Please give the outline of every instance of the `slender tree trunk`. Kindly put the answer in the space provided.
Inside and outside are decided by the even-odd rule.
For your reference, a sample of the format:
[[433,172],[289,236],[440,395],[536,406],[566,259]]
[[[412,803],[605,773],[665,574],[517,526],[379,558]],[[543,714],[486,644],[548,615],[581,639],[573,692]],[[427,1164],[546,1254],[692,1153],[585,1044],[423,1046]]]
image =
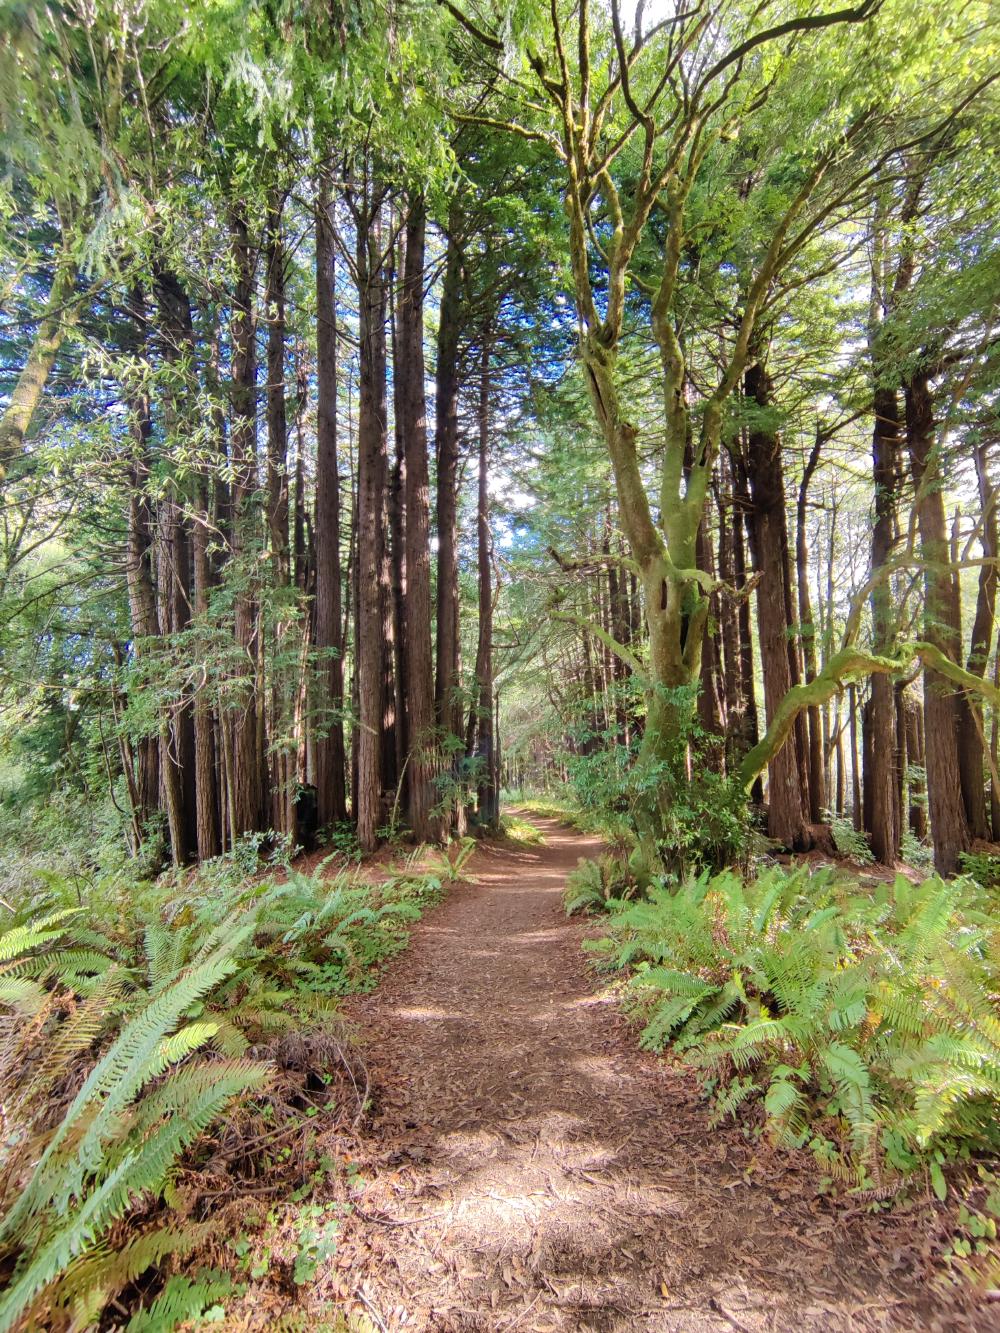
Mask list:
[[[893,865],[899,856],[902,827],[902,813],[899,795],[900,774],[895,770],[898,742],[893,680],[888,675],[876,674],[871,678],[872,704],[870,714],[869,768],[866,772],[865,804],[870,813],[866,825],[870,833],[873,856],[882,864]],[[896,482],[899,448],[899,422],[896,390],[877,383],[881,373],[876,359],[876,385],[874,393],[873,469],[875,517],[871,547],[871,564],[873,576],[887,563],[893,546],[896,520]],[[891,583],[883,582],[875,586],[871,597],[874,651],[890,654],[895,636]]]
[[[759,725],[754,672],[752,629],[749,597],[745,593],[747,582],[747,565],[745,531],[748,526],[751,503],[744,478],[740,478],[739,495],[734,494],[733,519],[732,530],[735,586],[741,594],[737,615],[739,643],[741,694],[741,720],[739,729],[738,753],[743,756],[759,742]],[[751,799],[759,805],[763,800],[763,785],[758,776],[751,790]]]
[[492,557],[488,481],[491,338],[484,334],[481,352],[478,415],[479,470],[477,511],[479,632],[476,664],[477,752],[480,768],[478,784],[478,812],[480,823],[493,827],[499,819],[499,801],[494,772],[493,682],[493,598]]
[[[194,697],[194,745],[196,808],[196,838],[198,859],[202,861],[218,855],[221,850],[219,826],[219,799],[216,769],[216,744],[214,711],[204,685],[196,689]],[[203,473],[199,473],[195,487],[195,511],[191,536],[193,583],[193,609],[198,622],[206,625],[209,611],[209,593],[213,580],[208,550],[210,538],[209,517],[209,480]]]
[[356,646],[358,696],[356,821],[360,845],[367,853],[377,846],[382,788],[382,745],[385,701],[384,692],[385,607],[382,591],[385,533],[387,463],[385,290],[380,209],[374,206],[357,233],[357,258],[360,310],[359,321],[360,363],[358,447],[357,597]]
[[426,217],[423,199],[418,197],[412,201],[405,229],[405,257],[399,297],[399,389],[405,473],[405,534],[407,657],[405,708],[408,725],[408,820],[416,838],[423,841],[440,834],[431,813],[435,804],[434,681],[431,630],[430,512],[427,416],[423,340],[423,297]]
[[76,320],[77,308],[72,302],[77,279],[77,267],[67,248],[58,254],[49,297],[25,363],[22,368],[0,420],[0,481],[5,476],[7,467],[23,450],[30,426],[66,334]]
[[[139,661],[147,654],[158,633],[152,558],[152,518],[147,490],[149,476],[152,423],[148,392],[144,388],[132,398],[132,418],[133,448],[129,471],[129,495],[125,565],[134,656]],[[137,770],[135,777],[139,818],[143,828],[159,806],[159,740],[157,735],[146,735],[139,740],[136,747]],[[145,324],[141,294],[135,293],[132,298],[137,321],[144,330]]]
[[318,821],[323,826],[347,818],[345,746],[343,717],[344,699],[341,559],[340,544],[340,490],[337,427],[337,349],[335,259],[332,207],[328,184],[323,180],[316,212],[317,392],[315,526],[315,645],[320,656],[316,676],[317,705],[320,715],[314,746]]
[[405,485],[406,461],[404,455],[404,412],[401,401],[400,370],[400,286],[403,280],[406,236],[403,219],[399,218],[392,223],[398,232],[397,243],[390,253],[391,265],[387,273],[389,301],[389,325],[392,337],[392,379],[394,399],[394,453],[387,496],[388,574],[387,641],[386,665],[386,734],[384,738],[384,786],[394,788],[394,808],[408,809],[407,730],[405,701],[408,666],[406,587],[407,578],[405,533],[407,524]]
[[860,767],[859,766],[857,715],[858,710],[857,687],[853,682],[848,685],[849,709],[849,729],[852,781],[852,815],[854,830],[861,831],[863,827],[863,811]]
[[459,338],[461,326],[461,251],[452,234],[449,238],[440,308],[436,379],[437,536],[438,552],[435,703],[438,726],[444,732],[456,735],[461,733],[460,702],[458,698],[459,626],[457,540],[457,481],[459,454],[458,422],[459,360]]
[[[709,622],[705,632],[701,656],[701,674],[698,704],[700,725],[705,734],[704,749],[704,762],[715,771],[723,771],[725,767],[724,748],[722,744],[724,703],[721,694],[721,664],[717,629],[720,613],[720,599],[717,593],[712,593],[709,600]],[[696,537],[696,563],[698,568],[715,578],[714,555],[708,529],[707,511]]]
[[[816,646],[816,631],[810,597],[806,524],[809,486],[820,460],[822,444],[822,435],[817,425],[815,440],[805,466],[799,488],[796,515],[796,555],[799,627],[804,667],[804,677],[807,682],[814,680],[818,670]],[[825,775],[822,718],[818,707],[812,706],[807,710],[808,777],[809,818],[814,824],[822,821],[825,798]]]
[[[174,862],[183,865],[197,849],[197,804],[194,717],[190,690],[179,687],[161,731],[161,754],[160,763]],[[190,299],[176,275],[165,269],[157,269],[155,283],[163,359],[174,371],[173,379],[165,395],[163,421],[169,463],[171,453],[179,448],[188,418],[188,399],[193,397],[194,334]],[[179,483],[172,476],[159,507],[157,541],[157,593],[160,634],[166,639],[189,629],[192,611],[190,545]]]
[[266,300],[268,321],[267,338],[267,520],[276,585],[284,588],[289,582],[289,500],[287,466],[287,413],[285,383],[285,254],[281,234],[281,216],[278,210],[268,218]]
[[[267,413],[266,512],[274,588],[286,590],[291,584],[287,401],[285,383],[285,254],[282,238],[280,203],[268,217],[266,292],[267,319]],[[295,840],[297,829],[296,809],[297,765],[293,745],[294,717],[298,683],[292,670],[282,664],[290,648],[289,638],[293,623],[291,606],[277,621],[274,630],[274,667],[270,693],[270,726],[272,741],[274,779],[271,794],[273,827]],[[262,766],[267,768],[265,717],[259,719],[263,753]]]
[[236,276],[231,309],[232,428],[230,435],[232,473],[232,571],[236,586],[234,626],[239,662],[232,679],[225,723],[231,736],[230,806],[232,843],[245,833],[259,828],[266,803],[261,765],[261,740],[258,723],[259,598],[254,556],[258,544],[253,499],[258,487],[256,449],[256,378],[254,294],[254,261],[246,220],[236,211],[232,217],[232,242]]
[[[903,704],[906,733],[906,748],[909,767],[922,769],[925,764],[923,714],[921,706],[913,696],[904,692]],[[924,783],[915,778],[908,783],[909,798],[908,820],[910,829],[917,838],[924,839],[927,834],[926,788]]]
[[[746,699],[743,679],[738,605],[732,597],[722,597],[719,608],[724,688],[727,769],[734,770],[743,754],[741,741],[745,724],[744,716]],[[739,520],[732,491],[731,463],[725,452],[720,459],[720,482],[718,496],[719,524],[717,560],[720,580],[728,586],[737,587],[734,542],[734,528]]]

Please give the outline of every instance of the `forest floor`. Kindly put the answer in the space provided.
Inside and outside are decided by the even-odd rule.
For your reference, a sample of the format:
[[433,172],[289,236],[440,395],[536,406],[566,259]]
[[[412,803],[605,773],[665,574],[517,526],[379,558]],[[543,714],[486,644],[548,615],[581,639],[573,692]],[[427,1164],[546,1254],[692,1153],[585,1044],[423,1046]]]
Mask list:
[[932,1257],[942,1227],[924,1203],[879,1217],[818,1195],[811,1161],[769,1151],[732,1126],[712,1130],[692,1076],[640,1051],[615,999],[604,993],[580,946],[592,923],[566,919],[560,906],[565,877],[581,857],[600,853],[599,842],[549,820],[537,819],[544,843],[485,845],[470,862],[470,877],[415,927],[411,944],[373,993],[348,1002],[371,1077],[374,1103],[358,1148],[358,1179],[327,1291],[384,1330],[666,1330],[696,1333],[769,1330],[982,1329],[998,1327],[997,1307],[971,1309],[932,1282]]

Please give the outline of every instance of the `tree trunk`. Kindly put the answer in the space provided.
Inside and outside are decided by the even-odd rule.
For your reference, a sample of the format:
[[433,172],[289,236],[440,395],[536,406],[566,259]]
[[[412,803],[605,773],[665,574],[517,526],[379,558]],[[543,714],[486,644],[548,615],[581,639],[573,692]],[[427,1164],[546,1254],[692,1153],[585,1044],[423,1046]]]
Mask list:
[[[991,821],[987,818],[983,710],[980,702],[970,695],[958,695],[958,748],[963,798],[971,837],[982,839],[990,838]],[[984,679],[993,640],[998,571],[995,565],[987,563],[980,568],[976,606],[966,670]],[[997,538],[996,493],[988,474],[986,445],[979,444],[974,450],[982,517],[981,545],[984,559],[990,562],[996,558],[998,547]]]
[[285,385],[285,256],[282,242],[280,212],[274,212],[268,219],[266,299],[268,324],[267,341],[267,520],[276,585],[283,587],[289,583],[289,505],[287,463],[287,415]]
[[462,269],[461,252],[453,233],[449,238],[440,308],[436,376],[436,427],[438,572],[437,583],[436,674],[435,697],[437,724],[445,734],[457,735],[461,733],[460,701],[458,697],[459,622],[457,540],[457,481],[459,454],[458,420],[459,362],[459,338],[461,327]]
[[[741,594],[737,614],[740,668],[741,711],[737,752],[742,759],[759,741],[759,724],[754,673],[752,629],[749,597],[744,592],[747,582],[746,531],[748,527],[751,504],[744,477],[739,477],[739,493],[734,493],[732,532],[735,587]],[[759,777],[751,788],[751,799],[759,805],[763,800],[763,786]]]
[[[810,597],[808,570],[808,551],[806,525],[809,486],[820,460],[822,435],[817,425],[814,444],[806,463],[798,492],[796,518],[796,553],[799,629],[804,668],[804,678],[808,683],[816,678],[818,667],[816,645],[817,637]],[[825,798],[825,772],[821,715],[818,707],[812,706],[807,710],[808,784],[809,818],[814,823],[821,823]]]
[[6,468],[23,450],[28,432],[65,335],[76,319],[77,307],[72,303],[77,277],[77,267],[67,248],[57,256],[49,297],[27,358],[0,419],[0,481],[6,474]]
[[233,843],[243,834],[259,828],[266,803],[261,762],[261,741],[258,724],[258,680],[259,628],[258,581],[254,557],[259,540],[255,526],[254,497],[258,487],[256,449],[256,376],[254,294],[254,260],[246,220],[236,211],[232,217],[233,256],[236,274],[231,311],[232,427],[230,437],[232,476],[232,561],[235,584],[234,633],[240,660],[230,683],[230,695],[224,723],[230,734],[230,838]]
[[[914,483],[921,552],[925,565],[925,638],[954,662],[960,660],[960,606],[957,573],[949,564],[949,548],[944,499],[934,447],[933,401],[927,373],[917,370],[905,386],[906,437]],[[936,867],[940,874],[954,874],[960,854],[969,848],[970,836],[963,799],[958,748],[958,714],[955,687],[937,673],[924,670],[924,718],[929,815]]]
[[[267,322],[267,399],[266,512],[273,582],[275,589],[288,589],[291,579],[288,468],[288,430],[285,379],[285,255],[281,231],[280,203],[268,218],[266,292]],[[293,622],[290,605],[274,626],[274,670],[270,694],[270,725],[273,755],[272,826],[295,840],[297,830],[296,807],[297,769],[293,740],[297,685],[293,670],[279,664],[290,648],[289,637]],[[261,717],[261,739],[265,736],[264,721]],[[267,767],[266,753],[261,766]]]
[[318,822],[324,826],[347,818],[345,743],[343,718],[344,698],[340,529],[340,491],[337,428],[337,348],[335,258],[332,208],[327,181],[322,181],[316,213],[317,379],[315,538],[315,644],[320,657],[316,672],[317,733],[314,745]]
[[423,339],[423,296],[426,216],[423,199],[417,196],[411,205],[405,228],[405,257],[399,296],[398,380],[405,473],[405,538],[407,655],[405,689],[405,711],[408,725],[407,818],[415,836],[420,842],[438,836],[439,831],[431,813],[435,803],[434,684],[431,630],[431,586],[428,441]]
[[384,660],[385,612],[382,591],[387,472],[386,374],[386,306],[380,209],[374,205],[357,232],[357,269],[359,293],[360,376],[359,380],[357,565],[356,578],[358,605],[355,631],[358,708],[356,778],[357,792],[355,813],[361,850],[372,852],[377,845],[382,787],[382,742],[384,722]]
[[[150,464],[150,442],[153,434],[149,393],[143,388],[131,399],[133,448],[129,471],[129,494],[125,566],[134,657],[141,661],[149,651],[158,632],[152,558],[152,518],[147,492]],[[159,805],[159,740],[156,734],[143,736],[136,745],[136,770],[135,779],[140,827],[144,828]],[[144,329],[145,323],[141,295],[135,293],[132,298],[137,320]]]
[[[793,683],[789,653],[789,633],[792,622],[791,607],[787,604],[785,572],[788,564],[784,485],[779,436],[772,430],[759,426],[749,431],[747,455],[747,474],[751,496],[750,531],[755,570],[763,575],[757,591],[757,612],[766,714],[769,723]],[[768,764],[768,834],[790,849],[806,849],[810,844],[796,743],[789,743],[780,748]],[[745,383],[746,396],[766,410],[771,398],[769,376],[759,360],[746,371]]]
[[[174,864],[186,863],[197,849],[197,805],[194,718],[190,690],[180,688],[170,704],[169,715],[161,729],[160,773],[163,783]],[[163,359],[175,372],[164,396],[163,423],[169,465],[171,451],[180,448],[188,419],[188,399],[194,399],[192,376],[194,336],[190,301],[184,287],[170,270],[157,268],[155,282]],[[157,541],[157,592],[160,635],[167,639],[189,628],[191,619],[191,569],[188,531],[178,482],[172,476],[159,507]]]
[[859,764],[857,714],[858,710],[857,687],[852,681],[848,686],[849,708],[849,729],[852,781],[852,819],[854,830],[860,832],[863,828],[863,811],[861,775]]
[[[923,738],[923,720],[922,707],[912,695],[903,692],[903,709],[907,758],[910,769],[924,767],[925,761]],[[927,836],[926,785],[914,779],[908,783],[909,800],[908,819],[910,829],[917,838],[923,839]]]
[[479,624],[475,690],[477,711],[478,813],[480,824],[495,826],[499,818],[499,803],[494,770],[493,683],[493,589],[488,477],[491,338],[484,334],[481,354],[478,417],[479,457],[477,516],[478,556],[478,604]]
[[[888,675],[877,674],[871,680],[872,700],[869,769],[866,773],[865,803],[869,813],[866,823],[875,860],[890,867],[899,858],[902,818],[899,790],[901,775],[895,770],[898,742],[893,682]],[[876,384],[874,392],[873,467],[875,520],[872,534],[871,563],[873,577],[885,564],[891,555],[896,523],[896,482],[899,448],[899,422],[896,390],[878,384],[879,366],[875,360]],[[885,580],[874,587],[871,598],[874,652],[889,655],[896,637],[891,584]]]

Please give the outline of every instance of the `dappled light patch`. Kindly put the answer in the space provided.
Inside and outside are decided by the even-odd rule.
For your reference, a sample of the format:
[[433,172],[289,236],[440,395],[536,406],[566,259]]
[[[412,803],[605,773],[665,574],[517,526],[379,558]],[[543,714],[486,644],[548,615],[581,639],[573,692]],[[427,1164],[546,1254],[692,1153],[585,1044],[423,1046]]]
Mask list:
[[711,1130],[694,1082],[634,1049],[634,1036],[580,954],[584,928],[561,914],[562,883],[580,855],[596,856],[599,845],[551,821],[542,821],[545,840],[530,868],[491,847],[477,855],[475,888],[453,897],[417,930],[412,948],[394,965],[378,993],[350,1001],[372,1070],[375,1111],[360,1148],[361,1168],[338,1258],[337,1283],[349,1310],[374,1309],[386,1329],[471,1330],[630,1330],[643,1327],[691,1333],[795,1327],[802,1330],[973,1327],[955,1296],[947,1304],[927,1286],[934,1216],[924,1208],[885,1218],[840,1211],[820,1197],[798,1157],[784,1158],[731,1128]]

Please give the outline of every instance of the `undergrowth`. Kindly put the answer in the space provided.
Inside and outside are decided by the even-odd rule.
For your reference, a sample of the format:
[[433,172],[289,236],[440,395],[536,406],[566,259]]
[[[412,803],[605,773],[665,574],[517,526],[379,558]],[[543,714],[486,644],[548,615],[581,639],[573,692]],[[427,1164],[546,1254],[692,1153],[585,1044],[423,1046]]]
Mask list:
[[830,870],[774,868],[747,883],[732,871],[689,879],[676,888],[653,887],[646,901],[620,905],[608,921],[606,938],[593,943],[607,966],[627,972],[626,997],[644,1021],[642,1044],[657,1051],[668,1045],[700,1073],[717,1121],[739,1113],[762,1127],[777,1145],[812,1151],[826,1189],[848,1187],[869,1201],[886,1200],[914,1181],[925,1181],[940,1199],[946,1197],[948,1164],[993,1158],[1000,1149],[1000,935],[993,901],[968,878],[946,882],[933,875],[917,886],[904,877],[861,891],[857,882]]
[[[324,869],[247,882],[244,865],[217,864],[185,883],[132,884],[117,876],[89,879],[51,872],[41,876],[40,887],[0,913],[0,1100],[4,1116],[0,1161],[0,1329],[97,1327],[110,1302],[130,1313],[121,1328],[165,1330],[218,1309],[233,1280],[212,1268],[163,1276],[164,1264],[198,1256],[217,1232],[222,1206],[246,1189],[307,1197],[317,1177],[314,1121],[343,1065],[360,1104],[366,1096],[335,1023],[337,997],[373,985],[379,966],[406,944],[408,924],[460,873],[471,843],[429,860],[423,848],[378,885],[344,872],[325,880]],[[304,1281],[312,1263],[306,1256],[295,1270]]]
[[612,812],[583,807],[570,796],[560,801],[552,797],[535,797],[519,802],[519,807],[528,813],[544,818],[551,818],[569,825],[586,834],[599,837],[618,854],[627,854],[635,847],[635,840],[626,820]]
[[606,854],[595,860],[581,859],[575,869],[568,875],[563,897],[563,906],[568,916],[583,911],[610,911],[618,908],[637,893],[637,886],[626,862],[617,856]]
[[506,813],[501,816],[500,826],[503,836],[513,841],[529,845],[539,845],[544,844],[544,836],[535,824],[515,814]]

